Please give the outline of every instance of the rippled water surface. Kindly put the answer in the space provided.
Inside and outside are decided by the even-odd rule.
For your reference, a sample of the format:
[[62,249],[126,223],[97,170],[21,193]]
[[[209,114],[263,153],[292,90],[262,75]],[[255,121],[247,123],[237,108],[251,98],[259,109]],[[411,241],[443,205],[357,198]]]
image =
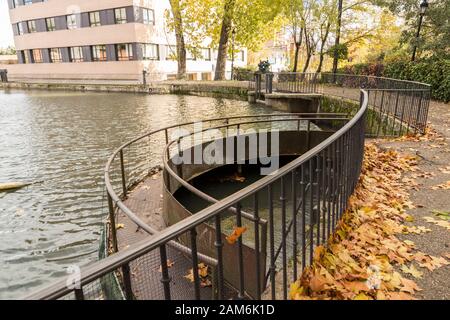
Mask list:
[[16,298],[64,274],[68,265],[84,265],[97,259],[99,240],[106,213],[102,172],[106,161],[113,150],[126,141],[151,130],[182,122],[232,115],[271,113],[269,109],[238,101],[188,96],[165,95],[161,96],[105,93],[85,93],[38,91],[0,91],[0,182],[35,182],[29,187],[12,193],[0,193],[0,298]]

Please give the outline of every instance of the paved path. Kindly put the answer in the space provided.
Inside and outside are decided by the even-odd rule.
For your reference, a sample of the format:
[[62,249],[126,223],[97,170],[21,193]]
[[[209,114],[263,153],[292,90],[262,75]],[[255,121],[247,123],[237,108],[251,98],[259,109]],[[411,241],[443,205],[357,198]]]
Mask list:
[[[429,223],[424,218],[433,216],[433,210],[450,212],[450,190],[434,190],[433,187],[450,181],[450,171],[444,169],[450,166],[450,105],[433,101],[430,106],[429,122],[438,135],[425,141],[405,141],[383,142],[382,146],[394,149],[404,153],[417,155],[420,159],[418,168],[427,174],[422,177],[416,173],[409,174],[406,178],[411,179],[404,182],[412,185],[411,193],[411,200],[418,208],[409,211],[408,213],[414,217],[414,222],[408,224],[419,226],[425,226],[433,231],[425,234],[403,236],[403,240],[410,240],[414,242],[418,250],[427,254],[438,257],[450,254],[450,235],[449,230],[437,225]],[[444,300],[450,299],[450,264],[431,272],[416,265],[417,269],[425,272],[422,279],[412,279],[424,290],[417,294],[417,298]],[[414,187],[415,182],[419,185]]]

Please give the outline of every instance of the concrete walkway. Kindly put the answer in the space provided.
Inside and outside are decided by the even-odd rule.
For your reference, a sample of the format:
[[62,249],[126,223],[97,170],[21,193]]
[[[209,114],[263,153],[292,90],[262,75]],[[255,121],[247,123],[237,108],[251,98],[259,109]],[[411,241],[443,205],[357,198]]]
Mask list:
[[[429,118],[430,126],[436,133],[429,135],[428,139],[422,138],[415,141],[381,141],[381,146],[394,149],[402,153],[416,155],[419,159],[419,172],[408,174],[403,182],[411,187],[410,195],[412,203],[417,207],[407,212],[415,219],[407,225],[424,226],[433,231],[419,235],[414,234],[401,237],[405,240],[409,240],[414,242],[418,251],[437,257],[443,257],[450,261],[450,235],[449,230],[441,226],[427,222],[428,216],[438,220],[432,211],[450,212],[450,190],[436,188],[436,186],[447,183],[450,179],[450,104],[431,101]],[[431,272],[416,265],[417,269],[425,273],[422,279],[409,278],[416,282],[423,291],[419,292],[415,297],[424,299],[445,300],[450,299],[450,265],[439,268]]]

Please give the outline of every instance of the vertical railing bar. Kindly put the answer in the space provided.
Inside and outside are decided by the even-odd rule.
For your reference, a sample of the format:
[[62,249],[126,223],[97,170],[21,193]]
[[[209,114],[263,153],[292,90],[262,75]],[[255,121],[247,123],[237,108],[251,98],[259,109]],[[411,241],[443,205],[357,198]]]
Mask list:
[[75,299],[80,301],[85,300],[84,291],[83,293],[83,288],[82,287],[74,289]]
[[300,183],[301,189],[301,207],[302,217],[301,215],[302,223],[302,232],[301,230],[302,237],[301,242],[302,240],[302,269],[304,269],[306,265],[306,204],[305,183],[305,166],[303,163],[301,166],[301,179]]
[[168,261],[167,256],[166,245],[164,244],[160,246],[160,251],[161,271],[162,276],[161,281],[162,285],[163,283],[164,294],[165,300],[171,300],[171,295],[170,284],[171,280],[169,275],[168,266]]
[[118,248],[117,234],[116,225],[116,219],[114,211],[114,207],[112,199],[109,193],[109,191],[107,191],[108,203],[109,212],[109,216],[111,235],[112,244],[113,248],[115,254],[119,251]]
[[217,264],[218,274],[218,282],[217,280],[218,286],[217,285],[218,294],[218,299],[221,300],[223,299],[224,287],[223,289],[224,281],[223,250],[223,246],[221,226],[221,215],[220,213],[216,215],[215,220],[215,226],[216,238],[215,243],[217,259],[218,265]]
[[271,289],[271,293],[272,301],[276,299],[275,276],[276,267],[275,264],[275,255],[274,232],[274,224],[273,191],[272,184],[269,184],[268,189],[269,214],[269,218],[270,228],[269,232],[270,234],[270,271]]
[[311,266],[313,262],[314,239],[314,181],[313,166],[313,162],[312,164],[313,159],[309,159],[309,169],[308,176],[309,174],[310,192],[310,211],[309,209],[310,215],[310,233],[309,231],[310,236],[309,257],[309,262]]
[[283,176],[280,181],[281,183],[280,199],[281,205],[282,232],[282,248],[283,248],[282,252],[283,274],[283,299],[287,301],[287,285],[288,287],[287,280],[287,251],[286,236],[287,238],[286,229],[286,196],[285,179]]
[[257,282],[256,286],[257,292],[257,297],[256,295],[257,300],[261,300],[261,284],[262,280],[261,275],[260,252],[260,235],[259,231],[260,225],[259,226],[260,221],[259,212],[259,202],[258,193],[257,191],[254,195],[254,220],[255,218],[254,226],[255,242],[256,264],[256,276]]
[[298,173],[296,169],[295,168],[292,172],[292,179],[291,183],[292,195],[292,207],[293,231],[292,235],[293,243],[293,281],[297,280],[298,273],[297,256],[298,252],[297,251],[298,242],[297,221],[297,173]]
[[122,266],[122,268],[123,282],[125,291],[125,295],[127,300],[132,300],[135,298],[134,297],[132,289],[131,279],[130,268],[128,263],[127,263]]
[[316,217],[315,217],[317,225],[317,233],[316,238],[317,236],[316,245],[320,247],[321,241],[321,194],[322,196],[321,181],[320,176],[321,172],[321,168],[320,153],[315,157],[316,171],[315,169],[316,177],[316,199],[317,203],[316,208],[317,208],[315,213]]
[[122,184],[123,194],[123,198],[125,198],[127,197],[127,193],[126,178],[125,171],[124,158],[123,149],[121,149],[119,155],[120,153],[120,160],[121,172]]
[[[238,262],[239,284],[239,288],[238,299],[243,300],[245,297],[245,293],[244,272],[243,249],[243,238],[241,235],[238,239]],[[237,227],[240,228],[242,227],[242,217],[241,204],[237,202],[236,207],[236,217]]]
[[197,232],[195,228],[193,228],[190,232],[191,240],[192,262],[193,267],[194,287],[195,298],[196,300],[200,300],[201,299],[200,288],[200,279],[198,267],[199,262],[198,261],[197,240]]

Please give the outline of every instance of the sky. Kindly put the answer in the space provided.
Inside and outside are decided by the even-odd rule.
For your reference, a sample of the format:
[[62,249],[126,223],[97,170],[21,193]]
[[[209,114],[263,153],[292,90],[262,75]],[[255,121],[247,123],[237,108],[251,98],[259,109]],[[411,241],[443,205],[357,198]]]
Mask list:
[[7,0],[0,0],[0,48],[3,47],[7,47],[14,44],[13,41],[13,35],[9,17]]

